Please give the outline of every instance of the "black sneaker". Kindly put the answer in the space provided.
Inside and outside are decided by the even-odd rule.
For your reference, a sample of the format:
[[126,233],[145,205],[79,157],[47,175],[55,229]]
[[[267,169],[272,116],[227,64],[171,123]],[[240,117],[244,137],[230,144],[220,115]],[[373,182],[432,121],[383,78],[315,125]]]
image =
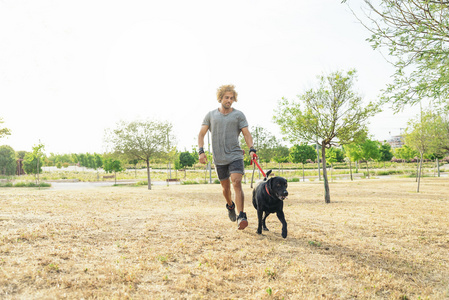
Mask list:
[[227,207],[229,219],[233,222],[237,221],[236,220],[235,205],[234,201],[232,204],[232,206],[229,206],[227,203],[226,205],[226,209]]
[[246,218],[246,213],[242,212],[241,211],[238,217],[237,216],[238,229],[241,230],[245,229],[248,225],[247,216]]

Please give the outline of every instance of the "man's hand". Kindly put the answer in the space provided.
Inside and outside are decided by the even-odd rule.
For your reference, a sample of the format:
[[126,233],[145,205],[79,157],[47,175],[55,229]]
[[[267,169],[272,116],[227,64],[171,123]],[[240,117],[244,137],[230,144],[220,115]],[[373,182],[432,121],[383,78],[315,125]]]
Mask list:
[[251,147],[249,153],[249,154],[251,158],[251,160],[256,160],[257,158],[256,151],[255,149]]
[[206,164],[207,162],[207,157],[205,153],[201,153],[199,156],[199,162],[202,164]]

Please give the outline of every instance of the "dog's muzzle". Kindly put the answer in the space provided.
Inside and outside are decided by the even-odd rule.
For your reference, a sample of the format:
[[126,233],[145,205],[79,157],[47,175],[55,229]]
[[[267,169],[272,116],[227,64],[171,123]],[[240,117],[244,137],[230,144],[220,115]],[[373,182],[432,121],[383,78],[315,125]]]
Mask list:
[[288,195],[288,191],[286,190],[284,191],[279,195],[278,194],[278,198],[281,200],[285,200],[286,199]]

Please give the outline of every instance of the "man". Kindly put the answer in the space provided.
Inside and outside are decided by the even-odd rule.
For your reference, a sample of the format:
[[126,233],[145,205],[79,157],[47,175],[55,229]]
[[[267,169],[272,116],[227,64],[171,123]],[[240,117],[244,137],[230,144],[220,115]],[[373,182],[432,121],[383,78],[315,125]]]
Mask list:
[[[247,145],[250,149],[249,153],[253,160],[256,156],[256,151],[253,147],[253,140],[248,128],[248,123],[245,116],[242,112],[232,108],[233,103],[237,101],[237,94],[234,85],[223,85],[217,89],[217,99],[220,104],[219,108],[209,112],[204,119],[198,136],[199,156],[200,163],[207,164],[207,158],[204,152],[204,137],[209,129],[212,135],[213,159],[216,167],[216,171],[223,189],[223,194],[227,202],[226,206],[229,217],[234,223],[237,219],[238,229],[242,230],[247,227],[248,223],[246,215],[244,211],[244,195],[241,183],[244,172],[243,151],[239,144],[239,136],[242,132]],[[235,203],[231,198],[231,181],[233,186],[235,194]],[[236,217],[235,208],[235,206],[240,214]]]

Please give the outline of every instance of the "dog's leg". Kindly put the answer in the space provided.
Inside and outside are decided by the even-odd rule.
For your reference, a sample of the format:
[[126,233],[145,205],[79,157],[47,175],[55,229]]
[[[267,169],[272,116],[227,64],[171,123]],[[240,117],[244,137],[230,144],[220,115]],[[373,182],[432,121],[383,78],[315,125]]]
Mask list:
[[257,211],[258,219],[258,225],[257,232],[258,234],[262,234],[263,213],[263,211],[258,209]]
[[267,217],[271,214],[269,212],[265,212],[265,217],[264,215],[262,226],[263,226],[263,230],[265,231],[269,231],[269,230],[266,225],[266,221]]
[[287,237],[287,222],[286,222],[284,214],[282,210],[278,210],[280,211],[277,211],[277,216],[280,221],[282,224],[282,237],[285,238]]

